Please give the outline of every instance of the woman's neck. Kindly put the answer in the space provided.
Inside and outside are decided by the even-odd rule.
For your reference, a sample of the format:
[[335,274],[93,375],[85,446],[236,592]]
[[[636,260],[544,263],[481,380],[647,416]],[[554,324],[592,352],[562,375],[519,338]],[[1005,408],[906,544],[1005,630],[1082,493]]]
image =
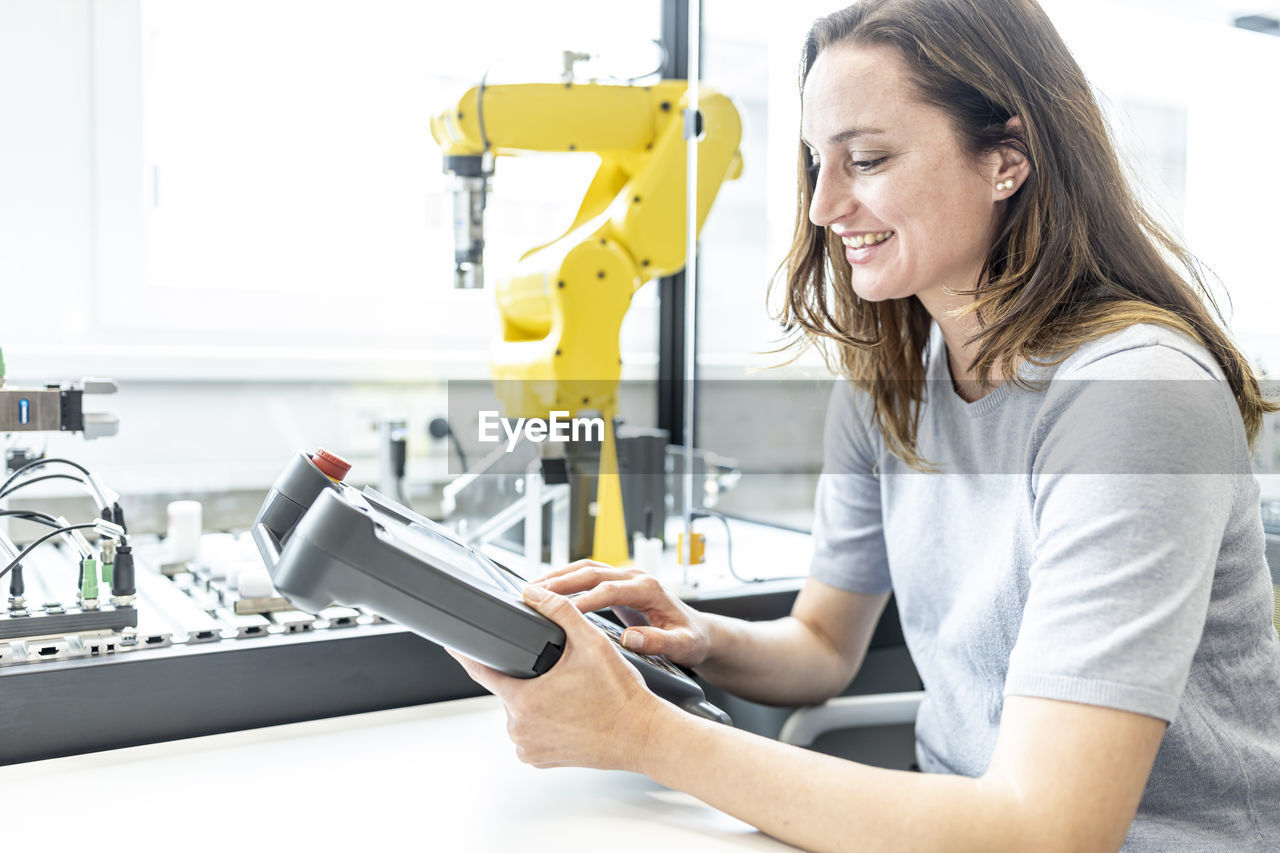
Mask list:
[[978,345],[969,342],[981,329],[977,314],[970,312],[956,314],[972,298],[947,293],[940,288],[917,296],[939,327],[947,347],[948,362],[953,385],[958,395],[968,402],[975,402],[988,394],[1004,380],[999,364],[993,365],[989,378],[990,384],[984,384],[978,380],[976,372],[969,367],[977,353]]

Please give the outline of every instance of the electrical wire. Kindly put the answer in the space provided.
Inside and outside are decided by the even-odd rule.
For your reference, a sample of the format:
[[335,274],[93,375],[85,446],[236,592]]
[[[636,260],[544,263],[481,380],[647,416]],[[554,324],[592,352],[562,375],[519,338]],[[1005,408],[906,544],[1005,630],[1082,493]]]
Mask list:
[[454,432],[450,429],[448,436],[459,459],[459,462],[464,472],[468,470],[470,466],[467,457],[459,440]]
[[763,583],[773,581],[804,580],[808,576],[802,575],[746,578],[739,575],[734,568],[732,545],[732,532],[728,517],[721,513],[706,509],[692,512],[691,520],[696,520],[703,518],[716,518],[723,524],[726,535],[726,553],[728,568],[731,577],[741,583]]
[[4,483],[0,485],[0,493],[7,491],[12,484],[18,479],[20,475],[29,470],[47,465],[56,463],[68,465],[80,471],[87,477],[92,477],[91,472],[83,466],[69,459],[54,457],[33,460],[16,469]]
[[[104,489],[91,472],[81,464],[65,458],[40,458],[27,463],[15,470],[5,482],[0,485],[0,499],[29,484],[43,480],[58,478],[70,479],[79,483],[88,493],[98,507],[103,518],[116,524],[125,529],[124,515],[118,500],[113,500],[104,493]],[[24,473],[51,464],[62,464],[72,467],[85,475],[83,479],[67,474],[48,474],[17,482]],[[113,494],[114,499],[119,496]]]
[[[0,517],[13,517],[56,528],[61,526],[59,521],[52,516],[42,512],[21,509],[17,510],[7,509],[0,511]],[[25,590],[22,569],[20,563],[14,568],[10,581],[10,596],[21,596]]]
[[464,474],[469,468],[469,462],[461,444],[446,418],[438,417],[429,422],[428,431],[431,436],[436,439],[446,438],[457,453],[461,467]]
[[83,485],[86,481],[82,478],[69,474],[46,474],[19,482],[0,490],[0,500],[23,488],[34,483],[46,480],[57,479],[65,479],[74,481]]
[[34,550],[38,546],[56,536],[76,530],[92,529],[96,527],[96,523],[91,523],[63,526],[49,532],[35,540],[26,547],[6,566],[0,570],[0,578],[7,574]]
[[31,510],[11,509],[0,510],[0,517],[13,517],[38,523],[51,527],[57,527],[61,526],[59,521],[54,517],[46,513]]

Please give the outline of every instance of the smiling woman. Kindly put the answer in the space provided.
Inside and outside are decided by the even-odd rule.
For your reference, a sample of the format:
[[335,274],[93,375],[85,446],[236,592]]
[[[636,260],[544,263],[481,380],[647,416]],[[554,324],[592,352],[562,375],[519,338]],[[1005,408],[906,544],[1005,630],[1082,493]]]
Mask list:
[[[564,627],[568,645],[559,663],[539,679],[516,681],[465,660],[469,673],[504,700],[518,755],[540,768],[568,764],[638,770],[806,849],[1086,850],[1276,850],[1280,798],[1280,643],[1271,622],[1271,587],[1249,445],[1268,410],[1253,372],[1203,302],[1196,261],[1135,201],[1085,77],[1035,0],[867,0],[816,21],[805,43],[797,220],[782,317],[801,342],[827,343],[841,375],[827,414],[810,575],[787,619],[752,624],[694,612],[643,573],[587,561],[556,570],[525,590],[525,601]],[[926,694],[915,727],[920,774],[881,770],[788,747],[689,717],[652,696],[580,611],[625,606],[645,614],[649,624],[627,628],[621,642],[637,652],[665,655],[728,691],[768,704],[818,703],[840,691],[861,666],[873,628],[892,591]]]
[[[1233,27],[1229,0],[1172,3],[1159,0],[1040,0],[1079,65],[1114,134],[1114,143],[1130,184],[1149,207],[1205,265],[1208,284],[1229,324],[1233,341],[1261,373],[1275,371],[1280,362],[1280,288],[1276,287],[1270,235],[1280,229],[1280,209],[1265,200],[1280,196],[1280,170],[1252,169],[1248,180],[1224,179],[1223,128],[1230,127],[1231,163],[1265,162],[1280,135],[1280,100],[1267,97],[1257,82],[1280,78],[1280,39]],[[702,0],[704,78],[734,99],[744,117],[744,175],[721,191],[726,202],[701,238],[699,363],[704,375],[723,377],[750,373],[777,380],[779,372],[752,373],[778,362],[778,312],[787,295],[782,272],[763,311],[763,291],[791,246],[796,219],[797,140],[802,112],[796,78],[798,51],[813,21],[841,4],[811,0],[768,5],[760,15],[744,15],[734,0]],[[821,459],[816,452],[779,475],[745,475],[735,490],[721,496],[720,511],[809,528],[812,521],[812,493]],[[731,447],[732,424],[716,420],[713,400],[705,389],[700,395],[699,445],[722,450]],[[1258,445],[1254,469],[1263,474],[1280,470],[1280,418],[1270,418]],[[802,354],[786,376],[823,374],[822,359],[817,349]],[[792,420],[763,439],[772,447],[805,433],[809,425]],[[1263,495],[1280,497],[1280,477],[1262,477]]]
[[[922,400],[923,351],[932,318],[953,311],[961,322],[944,326],[954,378],[975,398],[1029,359],[1060,360],[1083,342],[1143,321],[1166,325],[1204,343],[1225,371],[1252,442],[1267,410],[1251,367],[1228,338],[1203,300],[1210,301],[1198,260],[1140,204],[1121,167],[1093,93],[1065,46],[1040,8],[1032,2],[1010,21],[1004,6],[975,6],[962,31],[922,31],[911,7],[857,5],[819,21],[809,36],[802,67],[804,110],[797,237],[787,261],[787,301],[781,320],[799,342],[826,339],[836,343],[839,371],[862,385],[876,400],[874,418],[895,451],[917,466],[913,409]],[[901,231],[882,248],[865,249],[868,232]],[[834,264],[827,280],[828,258],[843,255],[849,265]],[[884,301],[914,294],[918,300]]]

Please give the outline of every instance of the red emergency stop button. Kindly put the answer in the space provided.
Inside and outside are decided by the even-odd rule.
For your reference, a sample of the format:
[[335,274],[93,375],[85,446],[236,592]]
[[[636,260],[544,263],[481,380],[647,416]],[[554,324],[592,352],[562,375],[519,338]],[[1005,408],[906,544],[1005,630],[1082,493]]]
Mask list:
[[311,457],[311,461],[327,476],[337,482],[341,482],[351,468],[351,464],[343,458],[320,447]]

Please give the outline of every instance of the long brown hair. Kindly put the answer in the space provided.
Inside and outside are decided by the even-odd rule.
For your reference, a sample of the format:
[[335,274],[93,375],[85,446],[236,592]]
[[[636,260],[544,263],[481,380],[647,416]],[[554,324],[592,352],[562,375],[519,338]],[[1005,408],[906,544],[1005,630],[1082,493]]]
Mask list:
[[[1008,145],[1030,161],[1030,177],[1008,201],[1003,221],[972,291],[971,309],[980,320],[972,369],[989,386],[994,368],[1014,380],[1019,362],[1059,363],[1081,344],[1137,323],[1161,323],[1203,343],[1222,368],[1237,401],[1250,444],[1259,433],[1263,415],[1280,407],[1264,400],[1251,366],[1225,334],[1199,262],[1144,208],[1127,181],[1105,122],[1084,74],[1035,0],[864,0],[816,21],[806,38],[800,72],[801,91],[818,53],[834,44],[894,46],[906,62],[921,100],[947,112],[962,144],[973,157]],[[924,352],[932,319],[916,298],[868,302],[854,294],[839,237],[811,223],[807,213],[816,187],[805,145],[798,145],[799,198],[793,244],[783,265],[787,293],[778,319],[792,332],[791,344],[832,342],[834,353],[823,347],[829,363],[871,396],[873,418],[891,451],[914,468],[930,468],[916,450],[919,409],[925,393]]]

